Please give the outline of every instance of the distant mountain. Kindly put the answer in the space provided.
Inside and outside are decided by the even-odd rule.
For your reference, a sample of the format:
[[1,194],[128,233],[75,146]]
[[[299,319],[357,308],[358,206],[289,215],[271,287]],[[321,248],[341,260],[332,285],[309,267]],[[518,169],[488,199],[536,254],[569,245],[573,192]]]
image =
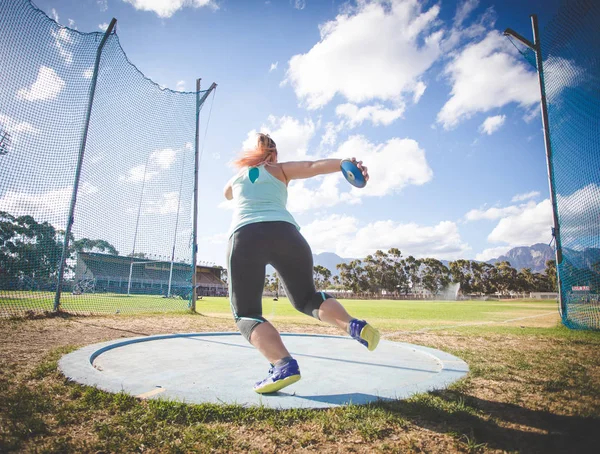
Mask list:
[[538,243],[528,247],[516,247],[510,250],[506,254],[494,259],[489,260],[485,263],[494,264],[503,261],[508,261],[512,267],[518,270],[525,268],[530,268],[532,272],[536,272],[540,273],[544,271],[546,267],[546,261],[555,259],[555,252],[551,247],[543,243]]
[[339,271],[336,266],[337,264],[344,263],[349,263],[354,259],[346,259],[341,257],[334,253],[325,252],[320,254],[313,254],[314,266],[319,265],[324,267],[331,271],[332,276],[339,275]]
[[[353,259],[346,259],[341,257],[334,253],[326,252],[319,254],[313,254],[313,262],[314,266],[319,265],[324,267],[328,269],[332,274],[333,277],[339,275],[339,271],[336,266],[337,264],[342,263],[350,263]],[[272,266],[268,265],[266,269],[266,274],[273,274],[275,271]]]
[[[512,267],[518,270],[525,268],[530,268],[533,273],[543,273],[546,267],[547,260],[555,260],[555,253],[553,248],[543,243],[538,243],[528,247],[516,247],[509,250],[506,254],[502,255],[497,258],[489,260],[485,263],[493,264],[503,261],[508,261]],[[589,268],[594,264],[600,262],[600,249],[596,248],[589,248],[582,251],[578,251],[570,249],[564,249],[564,253],[575,267],[580,268]],[[314,265],[319,265],[323,266],[331,271],[332,276],[339,275],[336,265],[340,263],[348,263],[355,259],[349,258],[343,258],[334,253],[325,252],[320,254],[313,254]],[[449,260],[440,260],[447,267],[449,267]],[[269,266],[266,273],[271,274],[275,271]]]

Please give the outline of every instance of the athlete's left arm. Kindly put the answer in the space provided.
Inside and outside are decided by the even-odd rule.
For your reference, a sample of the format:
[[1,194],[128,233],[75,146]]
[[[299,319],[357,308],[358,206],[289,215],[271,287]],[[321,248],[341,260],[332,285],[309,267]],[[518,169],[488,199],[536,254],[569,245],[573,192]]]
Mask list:
[[224,195],[227,200],[231,200],[233,199],[232,184],[233,179],[230,179],[224,188]]

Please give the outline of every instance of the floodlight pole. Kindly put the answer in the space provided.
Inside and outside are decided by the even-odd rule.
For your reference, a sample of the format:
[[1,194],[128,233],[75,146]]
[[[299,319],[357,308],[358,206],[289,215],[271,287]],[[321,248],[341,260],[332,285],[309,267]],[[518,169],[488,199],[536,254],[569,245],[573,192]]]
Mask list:
[[554,171],[552,161],[552,150],[545,84],[543,68],[543,58],[542,54],[537,15],[530,15],[534,39],[533,44],[528,40],[509,28],[505,30],[504,35],[508,35],[513,37],[534,51],[536,58],[536,62],[540,92],[542,121],[543,125],[547,167],[551,203],[552,205],[553,225],[552,234],[556,243],[555,253],[556,255],[557,279],[557,283],[561,315],[565,308],[562,296],[560,280],[558,273],[558,265],[562,263],[562,249],[560,235],[558,216],[558,209],[554,184]]
[[70,205],[66,228],[63,242],[63,246],[59,268],[58,278],[53,311],[58,312],[60,305],[60,299],[65,266],[68,254],[69,240],[74,220],[74,213],[84,154],[86,146],[92,107],[96,88],[100,62],[103,48],[117,21],[114,17],[105,32],[97,50],[93,74],[90,86],[89,97],[85,122],[81,140],[77,165],[75,175],[75,180]]
[[217,86],[217,84],[213,82],[207,91],[200,97],[201,78],[196,80],[196,121],[195,144],[194,184],[193,211],[192,255],[192,296],[190,308],[192,312],[196,312],[197,293],[196,295],[197,275],[196,265],[198,248],[197,241],[198,202],[198,184],[199,156],[200,152],[199,147],[199,123],[201,107],[208,96]]

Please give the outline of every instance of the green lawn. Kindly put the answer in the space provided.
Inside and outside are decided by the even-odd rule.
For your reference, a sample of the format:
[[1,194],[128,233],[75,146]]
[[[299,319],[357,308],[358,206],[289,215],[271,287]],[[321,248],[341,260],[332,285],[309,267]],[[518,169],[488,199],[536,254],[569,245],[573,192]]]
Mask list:
[[[442,301],[364,300],[342,299],[341,301],[351,315],[365,319],[385,330],[413,330],[467,327],[485,329],[486,326],[513,325],[540,326],[538,322],[545,321],[542,326],[555,326],[559,321],[556,301],[545,300],[475,301]],[[92,313],[105,314],[137,315],[155,313],[185,314],[189,312],[188,301],[177,298],[164,298],[160,296],[144,295],[92,294],[77,295],[63,294],[61,301],[61,310],[71,313],[88,314]],[[21,315],[29,310],[37,312],[53,310],[54,294],[47,292],[5,292],[0,295],[0,315]],[[295,310],[286,297],[275,301],[269,296],[263,299],[263,315],[272,322],[283,321],[294,323],[315,324],[319,322]],[[231,312],[228,297],[204,297],[197,301],[197,313],[213,316],[231,318]]]

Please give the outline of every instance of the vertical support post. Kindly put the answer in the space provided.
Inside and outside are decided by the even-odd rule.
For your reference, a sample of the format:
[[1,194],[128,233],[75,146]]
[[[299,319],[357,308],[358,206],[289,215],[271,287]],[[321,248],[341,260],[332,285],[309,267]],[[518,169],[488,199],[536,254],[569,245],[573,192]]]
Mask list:
[[200,99],[201,80],[199,77],[196,82],[196,120],[195,143],[194,180],[193,214],[192,252],[192,282],[191,309],[192,312],[196,312],[197,290],[196,291],[197,281],[197,269],[196,265],[198,248],[197,243],[197,229],[198,207],[198,180],[199,158],[199,126],[200,110],[201,106]]
[[86,117],[80,147],[74,183],[65,233],[58,276],[57,286],[54,303],[54,312],[58,311],[60,307],[60,299],[62,288],[62,283],[64,275],[64,271],[68,254],[69,240],[74,220],[74,214],[83,159],[86,146],[92,107],[96,88],[100,61],[103,48],[116,23],[116,19],[114,17],[106,30],[97,50],[92,80],[91,82]]
[[197,79],[196,84],[196,123],[195,146],[194,182],[193,214],[192,253],[192,265],[193,269],[192,280],[192,299],[190,308],[192,312],[196,312],[196,304],[197,298],[196,289],[197,281],[196,264],[198,247],[197,240],[198,203],[198,175],[200,154],[199,145],[199,125],[200,111],[203,104],[208,96],[217,86],[217,84],[213,82],[207,91],[200,98],[201,79]]
[[552,149],[545,85],[543,67],[543,60],[537,15],[531,15],[531,20],[534,38],[534,49],[536,56],[536,60],[540,91],[541,101],[541,110],[544,133],[544,138],[549,186],[553,218],[553,234],[556,246],[556,254],[557,282],[561,315],[565,309],[558,270],[558,266],[562,263],[562,248],[561,244],[557,202],[554,184],[554,173],[552,159]]

